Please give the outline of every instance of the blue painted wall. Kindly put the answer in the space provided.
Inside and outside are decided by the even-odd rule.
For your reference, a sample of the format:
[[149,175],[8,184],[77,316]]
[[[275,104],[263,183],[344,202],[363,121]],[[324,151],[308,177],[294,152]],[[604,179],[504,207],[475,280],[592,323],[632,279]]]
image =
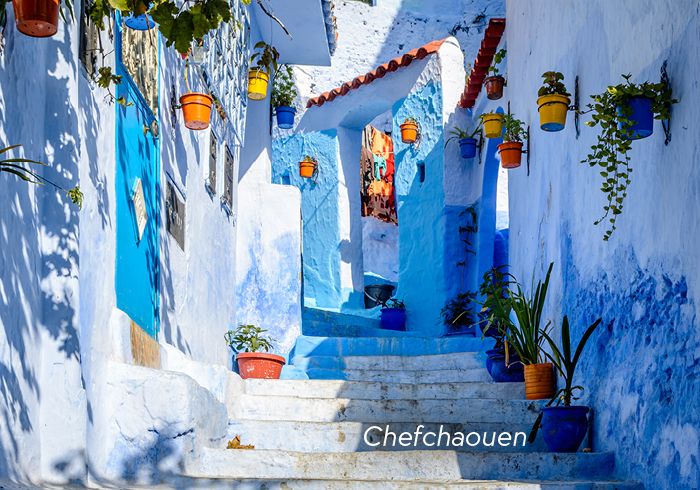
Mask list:
[[[339,308],[342,302],[342,293],[340,281],[340,261],[341,263],[338,204],[338,149],[337,130],[332,129],[324,131],[293,135],[273,141],[272,183],[293,185],[301,191],[303,230],[303,284],[305,305],[333,308]],[[299,161],[306,155],[315,156],[320,164],[316,180],[300,178],[299,173]]]

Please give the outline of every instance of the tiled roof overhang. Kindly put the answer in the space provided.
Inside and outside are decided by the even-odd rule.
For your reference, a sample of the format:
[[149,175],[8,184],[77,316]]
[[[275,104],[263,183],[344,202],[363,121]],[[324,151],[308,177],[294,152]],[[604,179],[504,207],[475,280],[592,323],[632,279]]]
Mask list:
[[491,64],[505,29],[505,18],[491,18],[485,31],[483,39],[472,69],[468,77],[464,92],[460,99],[460,107],[465,108],[472,108],[482,88],[483,82],[487,75],[488,69]]

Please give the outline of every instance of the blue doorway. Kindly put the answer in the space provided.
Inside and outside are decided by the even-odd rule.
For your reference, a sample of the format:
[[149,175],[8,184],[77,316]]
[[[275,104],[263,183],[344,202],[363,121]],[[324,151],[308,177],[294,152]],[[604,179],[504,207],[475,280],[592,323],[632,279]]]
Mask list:
[[[122,77],[121,83],[116,86],[116,98],[125,102],[116,104],[116,261],[115,286],[117,307],[126,313],[139,326],[152,337],[156,337],[159,329],[160,279],[159,238],[160,214],[160,150],[158,137],[157,94],[158,33],[149,32],[140,42],[156,42],[155,51],[154,67],[143,67],[142,59],[129,58],[130,53],[122,49],[123,37],[134,36],[123,24],[121,16],[117,15],[116,24],[116,74]],[[150,80],[150,85],[156,87],[155,93],[145,94],[148,90],[142,82],[149,77],[157,77]],[[126,41],[123,48],[128,49]]]

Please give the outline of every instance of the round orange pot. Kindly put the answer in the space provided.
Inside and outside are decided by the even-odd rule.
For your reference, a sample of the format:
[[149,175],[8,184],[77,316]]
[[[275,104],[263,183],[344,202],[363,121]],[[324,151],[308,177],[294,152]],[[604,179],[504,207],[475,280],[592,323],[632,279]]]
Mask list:
[[316,170],[317,163],[311,160],[302,160],[299,164],[299,173],[301,177],[306,178],[312,178]]
[[213,99],[208,94],[194,93],[188,93],[180,97],[180,102],[182,109],[186,127],[192,130],[203,130],[209,127],[212,103]]
[[13,4],[17,29],[24,34],[33,37],[38,37],[40,38],[53,36],[57,32],[59,11],[59,0],[13,0]]
[[523,142],[506,142],[498,145],[498,149],[501,159],[501,166],[506,169],[511,169],[519,167],[521,162]]
[[419,133],[418,124],[412,121],[407,121],[400,125],[401,137],[403,143],[410,144],[414,143],[418,138]]
[[238,353],[236,357],[240,376],[244,379],[279,379],[280,377],[282,368],[285,364],[285,359],[281,356],[273,354],[256,352]]
[[540,364],[524,365],[525,394],[527,400],[546,399],[550,399],[554,396],[555,386],[554,372],[552,363],[544,363]]
[[497,76],[489,76],[484,79],[484,85],[488,99],[493,100],[497,100],[502,98],[503,94],[503,90],[505,83],[505,78],[499,75]]

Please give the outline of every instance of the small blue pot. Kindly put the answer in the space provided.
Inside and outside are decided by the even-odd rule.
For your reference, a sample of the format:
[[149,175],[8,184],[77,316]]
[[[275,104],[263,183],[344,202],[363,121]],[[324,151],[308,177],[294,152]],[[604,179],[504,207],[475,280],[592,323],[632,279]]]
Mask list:
[[276,112],[277,124],[279,128],[284,129],[289,129],[293,128],[294,124],[296,109],[292,107],[288,106],[281,106],[276,108]]
[[502,349],[493,349],[485,351],[487,356],[486,365],[487,370],[495,382],[523,382],[524,378],[523,367],[521,363],[512,364],[520,359],[515,355],[510,355],[511,366],[506,367],[505,362],[505,354]]
[[143,15],[136,16],[130,15],[125,18],[124,22],[126,26],[133,30],[144,31],[155,28],[156,24],[152,17],[147,14],[141,14]]
[[[649,136],[653,133],[653,125],[654,119],[652,109],[652,98],[639,96],[629,98],[628,105],[632,113],[627,117],[634,123],[629,127],[630,135],[628,138],[633,140],[645,138]],[[617,112],[618,116],[624,116],[623,110],[622,106],[617,106]],[[618,124],[618,128],[622,129],[622,124]]]
[[541,424],[543,438],[551,452],[576,452],[587,433],[588,425],[587,414],[590,408],[583,406],[562,406],[558,407],[549,407],[543,408],[543,416]]
[[385,308],[381,310],[380,327],[384,329],[399,331],[406,331],[406,310],[398,308]]
[[476,157],[477,144],[477,140],[474,138],[463,138],[459,140],[460,153],[463,159],[470,159]]

